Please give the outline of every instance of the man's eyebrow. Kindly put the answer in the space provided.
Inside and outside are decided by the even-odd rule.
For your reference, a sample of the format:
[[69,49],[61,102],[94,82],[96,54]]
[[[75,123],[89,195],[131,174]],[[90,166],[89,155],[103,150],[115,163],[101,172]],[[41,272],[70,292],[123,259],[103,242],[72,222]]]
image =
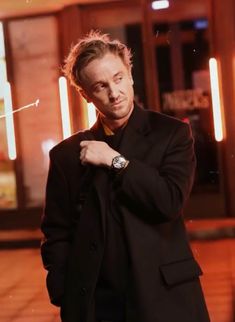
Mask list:
[[116,78],[114,77],[121,75],[119,74],[123,74],[123,71],[117,71],[119,72],[115,73],[113,77]]
[[[91,88],[93,88],[98,85],[101,84],[107,83],[105,81],[101,79],[102,80],[95,81],[95,82],[91,84]],[[113,75],[113,79],[114,78],[120,75],[123,75],[123,71],[119,71],[117,72]]]

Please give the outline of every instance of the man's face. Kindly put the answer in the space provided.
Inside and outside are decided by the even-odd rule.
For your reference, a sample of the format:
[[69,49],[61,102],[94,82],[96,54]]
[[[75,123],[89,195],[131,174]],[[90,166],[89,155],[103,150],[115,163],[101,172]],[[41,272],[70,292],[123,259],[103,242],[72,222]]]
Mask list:
[[133,100],[134,96],[133,89],[133,80],[131,75],[131,71],[127,69],[120,57],[108,52],[106,55],[101,58],[93,60],[85,67],[81,70],[82,89],[82,93],[88,102],[92,102],[96,107],[106,121],[118,121],[120,124],[128,119],[133,109]]

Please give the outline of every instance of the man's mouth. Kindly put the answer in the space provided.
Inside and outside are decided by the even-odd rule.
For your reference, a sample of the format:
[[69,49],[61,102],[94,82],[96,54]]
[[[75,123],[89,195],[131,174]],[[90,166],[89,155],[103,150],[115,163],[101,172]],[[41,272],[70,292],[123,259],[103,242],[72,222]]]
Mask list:
[[115,102],[112,104],[112,107],[118,106],[118,105],[122,104],[124,100],[120,100]]

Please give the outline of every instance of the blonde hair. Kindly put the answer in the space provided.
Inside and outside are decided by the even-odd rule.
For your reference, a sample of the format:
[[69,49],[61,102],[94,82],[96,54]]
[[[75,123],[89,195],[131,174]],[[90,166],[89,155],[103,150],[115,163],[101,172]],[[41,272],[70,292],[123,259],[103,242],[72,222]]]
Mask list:
[[103,34],[99,31],[92,30],[83,38],[75,45],[71,48],[70,52],[65,60],[63,71],[65,75],[69,80],[71,84],[78,90],[82,88],[81,74],[81,70],[89,64],[93,60],[98,58],[102,58],[105,54],[110,53],[119,56],[129,71],[132,67],[132,55],[130,49],[128,49],[126,45],[122,43],[118,40],[111,40],[108,34]]

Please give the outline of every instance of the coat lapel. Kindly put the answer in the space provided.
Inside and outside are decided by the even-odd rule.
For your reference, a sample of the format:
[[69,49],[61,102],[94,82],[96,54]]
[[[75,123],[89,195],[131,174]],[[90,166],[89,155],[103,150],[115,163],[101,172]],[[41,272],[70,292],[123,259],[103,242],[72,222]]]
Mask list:
[[[124,134],[119,148],[119,152],[124,155],[128,160],[135,157],[140,159],[147,153],[149,146],[145,140],[148,140],[147,136],[150,131],[150,125],[148,119],[147,113],[143,110],[137,106],[135,106],[132,114],[126,126]],[[109,173],[107,169],[103,168],[96,168],[93,183],[93,187],[98,198],[99,202],[103,232],[105,232],[105,217],[107,198],[107,191],[108,187]],[[88,137],[89,140],[103,140],[103,128],[98,119],[94,126],[90,129]]]
[[145,154],[149,148],[148,141],[148,135],[151,129],[150,126],[147,113],[139,107],[135,106],[132,114],[125,129],[125,131],[119,150],[119,152],[123,155],[128,159],[137,157],[141,159]]
[[[105,216],[107,200],[108,178],[108,173],[107,169],[100,167],[96,167],[93,182],[93,190],[98,198],[100,215],[101,215],[101,220],[103,235],[105,234]],[[93,140],[99,140],[97,141],[103,140],[104,132],[103,133],[103,128],[100,122],[99,117],[96,122],[90,130],[90,139]]]

